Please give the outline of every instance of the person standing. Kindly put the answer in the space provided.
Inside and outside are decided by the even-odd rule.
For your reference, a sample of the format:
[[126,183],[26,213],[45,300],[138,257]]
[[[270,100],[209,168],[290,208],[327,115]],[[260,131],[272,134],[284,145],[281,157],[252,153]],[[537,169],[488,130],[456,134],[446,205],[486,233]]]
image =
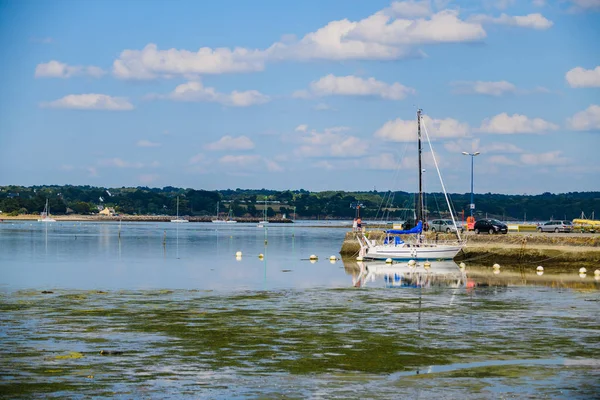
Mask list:
[[354,218],[353,225],[352,224],[353,232],[356,232],[357,230],[358,225],[357,224],[357,220],[358,219]]

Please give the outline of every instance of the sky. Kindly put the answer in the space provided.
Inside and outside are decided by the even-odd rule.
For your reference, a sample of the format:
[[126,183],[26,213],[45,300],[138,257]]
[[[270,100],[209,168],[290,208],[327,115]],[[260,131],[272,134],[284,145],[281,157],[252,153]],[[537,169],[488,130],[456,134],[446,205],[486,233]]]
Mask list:
[[61,1],[0,0],[0,49],[2,56],[0,89],[0,185],[74,184],[109,187],[136,186],[217,189],[398,190],[417,190],[416,110],[422,108],[424,130],[429,135],[433,152],[426,141],[424,153],[425,191],[441,189],[433,159],[434,154],[448,192],[470,192],[471,157],[461,152],[480,152],[473,160],[475,193],[533,194],[600,190],[600,0],[449,0],[401,1],[315,0],[133,1]]

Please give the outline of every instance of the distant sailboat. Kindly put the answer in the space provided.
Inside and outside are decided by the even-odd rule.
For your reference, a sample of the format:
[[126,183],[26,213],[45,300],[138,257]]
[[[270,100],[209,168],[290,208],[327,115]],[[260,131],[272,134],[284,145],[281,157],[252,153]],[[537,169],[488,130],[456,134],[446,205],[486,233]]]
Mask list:
[[269,223],[267,216],[267,201],[266,197],[264,201],[263,216],[263,221],[260,221],[258,225],[256,226],[260,228],[265,227],[265,225]]
[[51,218],[49,210],[48,198],[46,201],[45,207],[38,220],[40,222],[56,222],[56,220],[52,218]]
[[188,220],[179,218],[179,196],[177,196],[177,218],[173,220],[172,220],[169,222],[176,223],[186,223],[190,222]]
[[233,211],[230,207],[228,214],[228,216],[224,219],[220,219],[219,216],[219,206],[220,202],[217,202],[217,206],[216,219],[212,220],[212,223],[227,224],[237,223],[237,221],[233,220]]

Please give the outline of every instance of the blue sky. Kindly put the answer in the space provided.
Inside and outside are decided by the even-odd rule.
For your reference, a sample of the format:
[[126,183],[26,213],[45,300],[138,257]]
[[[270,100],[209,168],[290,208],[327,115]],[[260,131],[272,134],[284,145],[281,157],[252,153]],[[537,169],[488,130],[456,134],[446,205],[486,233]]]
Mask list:
[[[0,99],[0,184],[86,184],[100,186],[176,186],[207,189],[252,188],[328,190],[416,190],[416,107],[424,109],[424,119],[449,192],[470,191],[470,160],[460,152],[481,151],[475,160],[475,192],[532,193],[600,190],[600,0],[487,0],[377,1],[176,1],[0,1],[0,47],[3,53]],[[425,189],[441,189],[427,150]]]

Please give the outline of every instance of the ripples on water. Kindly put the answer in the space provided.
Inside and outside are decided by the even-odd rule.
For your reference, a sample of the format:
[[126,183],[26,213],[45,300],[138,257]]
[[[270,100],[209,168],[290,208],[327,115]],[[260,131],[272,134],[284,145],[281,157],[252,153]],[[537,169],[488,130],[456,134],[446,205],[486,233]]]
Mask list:
[[[586,277],[586,284],[537,286],[491,283],[492,277],[474,281],[453,265],[434,263],[428,272],[420,267],[389,272],[383,264],[331,263],[325,258],[338,252],[345,230],[332,228],[270,227],[267,233],[253,226],[221,227],[199,224],[174,227],[169,224],[123,224],[120,241],[118,224],[54,224],[48,228],[26,223],[0,227],[0,269],[3,287],[0,300],[0,393],[8,397],[225,398],[489,398],[505,397],[594,398],[600,393],[600,295],[592,277]],[[303,259],[317,253],[321,260],[313,264]],[[238,249],[244,254],[240,262],[234,258]]]

